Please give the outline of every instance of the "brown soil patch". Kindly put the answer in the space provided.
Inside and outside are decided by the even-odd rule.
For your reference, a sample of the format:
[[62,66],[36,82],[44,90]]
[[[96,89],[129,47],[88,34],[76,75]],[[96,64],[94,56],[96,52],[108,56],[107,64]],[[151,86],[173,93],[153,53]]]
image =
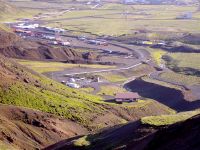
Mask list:
[[0,140],[10,144],[21,149],[29,149],[27,150],[38,148],[38,149],[43,148],[49,145],[64,139],[72,137],[79,135],[86,134],[87,130],[81,126],[71,121],[53,116],[53,115],[34,110],[22,108],[11,106],[0,105]]

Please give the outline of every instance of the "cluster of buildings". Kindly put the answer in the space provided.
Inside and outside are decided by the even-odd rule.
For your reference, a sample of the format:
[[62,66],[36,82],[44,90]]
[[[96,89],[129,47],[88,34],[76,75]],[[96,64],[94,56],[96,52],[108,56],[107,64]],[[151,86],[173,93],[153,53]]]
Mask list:
[[91,9],[95,9],[101,7],[102,5],[102,1],[100,0],[91,0],[87,2],[86,1],[86,5],[92,6],[91,7]]
[[108,46],[108,43],[106,41],[100,40],[88,40],[87,43],[90,44],[99,45]]
[[68,81],[63,81],[60,83],[67,85],[69,87],[77,89],[82,87],[81,86],[78,82],[78,81],[83,80],[84,80],[84,78],[78,79],[73,78],[69,78]]
[[47,31],[57,33],[61,33],[65,32],[65,29],[59,28],[55,28],[51,27],[41,26],[40,28]]
[[32,31],[29,31],[21,29],[14,29],[14,32],[18,33],[22,33],[26,34],[30,36],[32,35]]
[[[142,97],[136,92],[126,92],[122,93],[117,93],[115,96],[115,102],[119,103],[128,102],[133,102],[138,100]],[[69,87],[73,88],[78,89],[84,86],[86,84],[82,85],[81,82],[83,82],[84,84],[85,80],[88,80],[85,78],[69,78],[67,82],[66,81],[62,81],[61,83]],[[98,78],[94,81],[96,82],[100,82],[99,78]],[[89,80],[91,81],[86,81],[89,82],[91,83],[93,81]]]
[[15,26],[14,27],[14,28],[19,29],[29,30],[34,29],[39,29],[37,30],[42,29],[46,31],[57,33],[61,33],[65,32],[65,29],[60,28],[56,28],[45,26],[41,26],[38,24],[33,24],[21,23]]
[[70,46],[71,43],[68,41],[62,39],[62,38],[50,35],[42,35],[41,37],[45,39],[50,40],[49,44],[58,45],[66,46]]
[[101,39],[91,40],[87,39],[86,36],[81,36],[77,38],[79,39],[77,40],[83,41],[89,44],[97,45],[108,46],[109,45],[107,41]]
[[158,4],[169,5],[173,5],[171,4],[176,5],[190,5],[194,4],[195,1],[191,0],[186,1],[188,0],[182,1],[184,0],[180,1],[182,0],[121,0],[122,3],[127,5],[128,4]]
[[[59,34],[64,32],[65,30],[60,28],[56,28],[41,26],[38,25],[40,24],[30,24],[22,23],[12,27],[14,31],[14,32],[19,33],[17,34],[25,38],[28,36],[40,38],[45,39],[49,41],[49,44],[55,45],[70,46],[71,44],[70,42],[62,39],[59,35]],[[104,46],[108,46],[108,42],[104,40],[100,39],[93,40],[89,39],[88,40],[85,36],[81,36],[77,39],[83,41],[89,44]]]
[[68,87],[75,88],[77,89],[81,87],[77,82],[76,84],[76,79],[75,78],[71,78],[66,82],[67,81],[63,81],[60,83],[67,85]]
[[67,41],[53,41],[49,43],[55,45],[69,46],[70,46],[71,43]]
[[150,4],[150,2],[146,0],[122,0],[122,3],[127,5],[130,4],[139,4],[137,3],[142,4]]
[[[14,32],[21,36],[25,38],[28,36],[40,38],[44,39],[49,40],[49,43],[55,45],[69,46],[70,44],[70,42],[64,40],[55,34],[59,33],[58,34],[65,31],[64,29],[58,28],[47,27],[43,26],[39,26],[39,24],[31,24],[21,23],[17,25],[12,27]],[[52,32],[51,34],[46,33],[41,31],[42,30]],[[54,34],[56,35],[53,35]]]
[[90,85],[90,84],[95,82],[97,83],[101,82],[99,77],[95,78],[90,79],[92,78],[82,77],[83,78],[75,77],[69,77],[68,76],[67,81],[63,81],[60,83],[64,84],[69,87],[78,89],[79,88],[84,87]]
[[101,3],[101,0],[91,0],[87,2],[86,5],[95,5],[96,4],[97,5]]
[[29,24],[22,23],[18,24],[16,27],[15,25],[16,28],[25,29],[34,29],[39,27],[39,24]]
[[60,28],[56,28],[45,26],[41,26],[38,24],[29,24],[25,22],[23,23],[21,23],[13,26],[14,29],[29,30],[35,30],[33,29],[38,30],[42,30],[51,32],[56,33],[61,33],[65,32],[65,29]]
[[14,32],[15,32],[21,35],[26,36],[34,36],[34,32],[31,30],[38,28],[39,26],[39,24],[29,24],[21,23],[17,25],[12,27]]

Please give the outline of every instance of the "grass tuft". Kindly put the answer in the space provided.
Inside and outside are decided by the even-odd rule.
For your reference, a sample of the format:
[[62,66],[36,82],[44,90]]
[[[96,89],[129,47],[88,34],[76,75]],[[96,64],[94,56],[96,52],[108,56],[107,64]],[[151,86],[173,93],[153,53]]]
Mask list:
[[143,117],[141,120],[142,124],[144,124],[156,126],[162,126],[169,125],[179,122],[184,121],[198,114],[200,114],[200,111],[198,110],[196,111],[192,111],[179,113],[171,115],[165,115],[157,116],[153,116]]
[[78,139],[73,142],[73,145],[79,147],[83,147],[84,146],[85,147],[90,145],[91,144],[90,141],[87,140],[88,136],[84,136]]

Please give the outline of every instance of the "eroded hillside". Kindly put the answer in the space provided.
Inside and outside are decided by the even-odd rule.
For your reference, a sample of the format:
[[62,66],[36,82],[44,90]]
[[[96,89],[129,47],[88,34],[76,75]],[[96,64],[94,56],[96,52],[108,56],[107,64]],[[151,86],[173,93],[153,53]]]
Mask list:
[[17,36],[15,34],[3,31],[0,31],[0,53],[7,57],[23,59],[40,60],[50,60],[57,61],[76,62],[83,62],[85,61],[82,54],[75,51],[69,48],[59,47],[54,47],[47,44],[48,43],[34,42],[28,41],[21,39]]
[[[36,149],[36,148],[40,149],[45,147],[49,145],[64,139],[87,133],[87,130],[82,127],[79,125],[71,121],[57,117],[53,115],[34,110],[17,107],[14,106],[0,105],[0,139],[4,144],[5,149],[9,149],[10,145],[11,146],[15,149]],[[0,146],[0,150],[2,147],[4,146]]]

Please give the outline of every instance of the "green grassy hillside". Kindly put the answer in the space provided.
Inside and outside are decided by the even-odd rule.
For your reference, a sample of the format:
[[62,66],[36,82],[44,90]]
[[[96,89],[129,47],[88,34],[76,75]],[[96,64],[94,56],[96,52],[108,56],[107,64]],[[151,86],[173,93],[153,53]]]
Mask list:
[[[97,108],[95,103],[101,103],[101,98],[90,95],[88,95],[66,87],[47,78],[38,74],[34,73],[33,74],[27,71],[22,66],[16,65],[11,61],[6,61],[6,58],[1,58],[0,62],[1,64],[1,69],[4,63],[5,64],[4,69],[11,75],[8,76],[2,72],[1,75],[3,79],[0,83],[1,83],[0,95],[1,99],[0,102],[5,104],[9,104],[28,107],[31,108],[35,108],[43,111],[52,113],[74,120],[82,122],[86,121],[82,116],[85,110],[87,112],[92,111],[97,112],[101,111],[101,107]],[[76,107],[76,111],[72,110]]]
[[182,121],[184,121],[196,115],[200,114],[200,110],[195,110],[197,111],[193,111],[183,112],[171,115],[154,116],[150,116],[141,118],[142,125],[143,124],[155,126],[163,126],[172,124]]
[[151,115],[165,114],[169,114],[173,112],[172,110],[167,107],[152,100],[148,100],[128,105],[127,104],[121,105],[116,104],[112,103],[104,102],[101,97],[87,94],[78,90],[72,89],[65,86],[61,84],[51,80],[20,65],[19,65],[14,61],[6,58],[0,55],[0,78],[1,76],[0,85],[0,103],[19,106],[35,109],[45,112],[51,113],[71,120],[79,123],[83,125],[89,129],[93,130],[122,123],[128,121],[137,119],[140,117]]

